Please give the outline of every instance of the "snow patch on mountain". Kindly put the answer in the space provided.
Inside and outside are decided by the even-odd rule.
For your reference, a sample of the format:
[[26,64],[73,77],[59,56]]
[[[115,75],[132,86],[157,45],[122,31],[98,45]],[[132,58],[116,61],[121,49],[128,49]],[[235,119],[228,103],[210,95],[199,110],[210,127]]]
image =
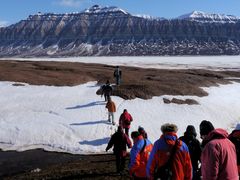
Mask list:
[[234,15],[217,14],[207,13],[200,11],[194,11],[192,12],[178,17],[177,19],[184,19],[194,21],[206,23],[234,23],[240,20],[240,17],[232,16]]

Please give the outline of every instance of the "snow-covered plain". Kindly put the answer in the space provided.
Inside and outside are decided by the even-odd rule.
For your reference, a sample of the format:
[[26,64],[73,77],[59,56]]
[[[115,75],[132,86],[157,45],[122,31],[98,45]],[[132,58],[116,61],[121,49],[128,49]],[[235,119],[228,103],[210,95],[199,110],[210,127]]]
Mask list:
[[150,56],[152,57],[146,56],[136,57],[132,56],[130,57],[120,56],[118,57],[82,57],[60,58],[4,58],[0,58],[0,60],[11,60],[26,61],[30,60],[31,61],[47,61],[74,62],[95,63],[113,65],[132,66],[146,68],[169,69],[198,69],[221,70],[240,70],[240,56]]
[[[36,86],[25,84],[25,86],[13,86],[14,82],[0,82],[0,103],[1,107],[0,112],[0,148],[4,150],[17,150],[19,151],[36,148],[43,148],[50,151],[68,152],[77,154],[100,153],[104,151],[111,135],[113,134],[116,128],[107,122],[107,112],[105,108],[105,103],[101,97],[96,95],[98,87],[95,82],[90,82],[82,85],[71,87]],[[203,88],[210,94],[206,97],[186,96],[166,96],[154,97],[149,100],[136,99],[132,100],[124,100],[118,97],[112,97],[117,106],[117,111],[114,118],[117,122],[120,115],[125,107],[132,115],[134,120],[130,131],[137,130],[139,125],[143,126],[149,135],[149,139],[153,142],[161,135],[160,128],[162,124],[168,122],[177,124],[179,130],[177,135],[182,136],[188,124],[193,124],[199,133],[199,123],[204,119],[211,121],[215,127],[225,128],[229,133],[240,120],[240,83],[233,83],[226,85],[220,85],[217,87]],[[183,100],[189,98],[194,99],[199,102],[199,105],[188,105],[164,104],[163,97],[170,99],[174,97]],[[216,57],[215,67],[222,67],[222,66],[235,68],[240,66],[239,60],[234,57],[228,59],[222,62],[220,57]],[[120,58],[106,58],[108,63],[105,61],[100,63],[107,63],[125,64]],[[209,63],[214,57],[205,58],[205,68],[209,67],[209,64],[214,64],[213,62]],[[141,65],[140,58],[136,57],[136,61],[124,62],[131,65],[135,63]],[[98,62],[104,58],[88,58],[93,62]],[[196,66],[189,60],[189,64],[185,63],[190,66]],[[153,62],[150,66],[154,66],[154,60],[148,59]],[[201,66],[204,66],[201,56]],[[178,66],[183,67],[180,61]],[[142,66],[145,67],[144,60]]]

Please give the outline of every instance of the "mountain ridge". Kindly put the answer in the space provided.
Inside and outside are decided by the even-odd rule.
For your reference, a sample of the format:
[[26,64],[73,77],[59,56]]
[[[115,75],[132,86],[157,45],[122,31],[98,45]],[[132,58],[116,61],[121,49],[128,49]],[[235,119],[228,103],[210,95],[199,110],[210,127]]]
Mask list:
[[[175,19],[165,19],[149,17],[140,17],[129,13],[117,7],[101,7],[96,5],[77,13],[70,13],[60,14],[50,13],[30,15],[28,18],[10,26],[4,28],[0,28],[0,57],[17,56],[24,57],[47,56],[51,57],[68,56],[113,56],[117,55],[121,56],[168,55],[236,55],[240,53],[240,19],[233,20],[235,16],[227,16],[229,21],[224,24],[222,16],[215,16],[221,18],[218,22],[215,17],[211,23],[208,15],[195,11],[194,19],[189,14]],[[208,21],[201,22],[203,17]]]

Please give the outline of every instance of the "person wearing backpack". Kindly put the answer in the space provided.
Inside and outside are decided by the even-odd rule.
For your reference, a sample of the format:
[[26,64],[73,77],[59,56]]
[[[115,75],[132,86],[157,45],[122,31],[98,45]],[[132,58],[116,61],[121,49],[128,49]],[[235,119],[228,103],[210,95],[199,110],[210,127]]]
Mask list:
[[132,146],[132,144],[129,138],[123,131],[121,127],[122,126],[118,126],[118,130],[112,135],[110,140],[106,148],[106,153],[113,145],[113,151],[116,158],[116,167],[117,173],[122,173],[125,167],[125,161],[127,154],[126,146],[129,148],[133,147]]
[[188,148],[186,144],[182,141],[178,139],[176,134],[178,129],[176,125],[167,123],[161,126],[162,136],[155,142],[152,150],[149,157],[146,170],[148,179],[174,180],[192,180],[192,167],[191,160]]
[[123,127],[125,129],[125,133],[129,136],[129,131],[131,123],[133,120],[133,119],[130,113],[128,113],[127,109],[124,109],[124,110],[119,119],[119,125]]
[[229,136],[230,137],[228,137],[231,142],[235,145],[237,157],[237,159],[238,173],[240,176],[240,124],[237,124],[236,127]]
[[202,143],[203,151],[202,149],[201,160],[201,166],[202,180],[210,180],[214,179],[219,180],[239,180],[238,173],[236,152],[234,144],[228,139],[228,134],[226,130],[219,128],[215,129],[211,122],[204,120],[200,123],[200,134],[202,139],[203,139]]
[[131,134],[131,138],[133,139],[134,144],[130,152],[130,157],[129,172],[133,179],[147,179],[146,172],[146,167],[150,152],[151,152],[153,146],[151,142],[147,139],[144,139],[142,135],[137,131],[133,131]]
[[184,136],[180,137],[179,139],[183,141],[188,146],[190,154],[193,170],[193,180],[199,180],[201,175],[200,170],[198,167],[199,161],[200,163],[201,149],[201,145],[198,139],[196,139],[197,135],[195,128],[193,125],[188,125],[185,132],[184,131]]

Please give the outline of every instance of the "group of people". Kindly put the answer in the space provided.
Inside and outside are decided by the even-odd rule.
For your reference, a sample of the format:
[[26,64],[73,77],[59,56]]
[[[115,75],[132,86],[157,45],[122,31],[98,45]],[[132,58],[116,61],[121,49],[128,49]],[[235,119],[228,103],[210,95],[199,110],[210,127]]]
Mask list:
[[129,172],[133,179],[164,179],[185,180],[198,179],[209,180],[213,179],[220,180],[238,180],[240,172],[240,124],[238,124],[233,132],[229,135],[224,129],[218,128],[214,128],[213,124],[209,121],[203,120],[200,124],[199,128],[202,141],[201,144],[197,138],[197,134],[194,126],[191,125],[187,126],[185,133],[182,137],[178,138],[176,133],[178,129],[176,125],[167,123],[161,126],[161,131],[162,133],[159,139],[153,144],[149,140],[146,132],[143,127],[139,127],[138,131],[133,131],[131,135],[133,146],[128,135],[129,129],[124,133],[122,124],[119,124],[117,132],[113,134],[106,149],[107,152],[113,145],[113,150],[116,157],[116,162],[117,172],[120,173],[124,170],[125,164],[125,159],[127,155],[127,147],[131,149],[130,153]]

